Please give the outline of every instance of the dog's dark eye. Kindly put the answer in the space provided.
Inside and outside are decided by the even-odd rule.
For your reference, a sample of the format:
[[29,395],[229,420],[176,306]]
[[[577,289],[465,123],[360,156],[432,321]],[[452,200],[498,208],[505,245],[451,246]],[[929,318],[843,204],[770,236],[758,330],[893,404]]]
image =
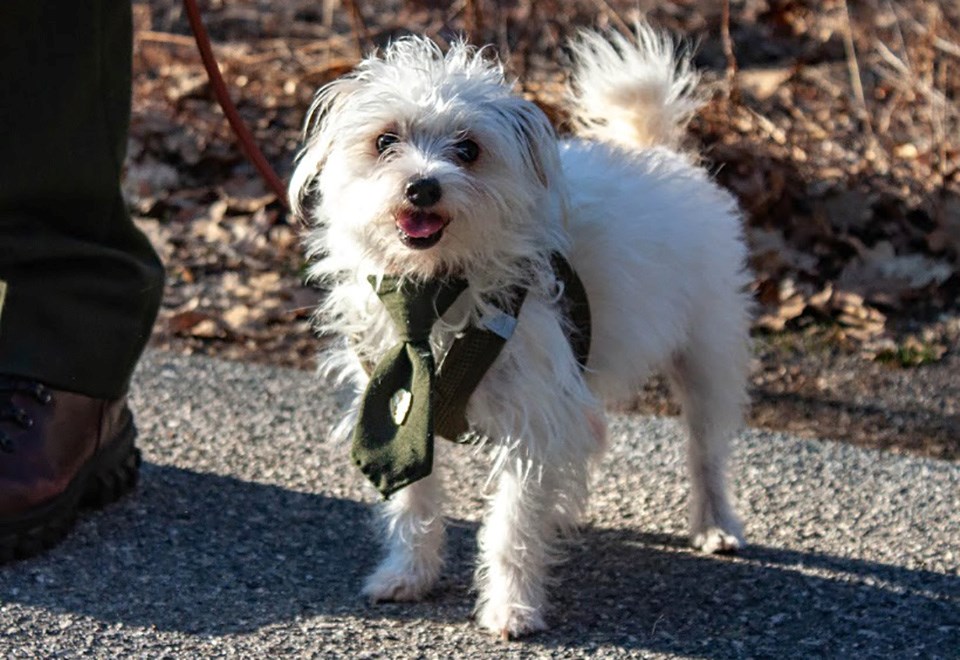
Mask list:
[[454,147],[457,157],[462,161],[466,163],[470,163],[475,161],[479,157],[480,149],[476,142],[469,139],[458,141]]
[[397,135],[390,133],[385,133],[377,136],[375,144],[378,154],[382,154],[393,145],[400,141]]

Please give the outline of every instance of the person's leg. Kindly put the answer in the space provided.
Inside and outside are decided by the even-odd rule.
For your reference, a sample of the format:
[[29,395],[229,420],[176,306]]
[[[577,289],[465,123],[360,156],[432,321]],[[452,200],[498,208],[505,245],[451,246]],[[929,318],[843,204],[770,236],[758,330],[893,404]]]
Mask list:
[[88,0],[76,3],[53,0],[5,0],[0,15],[0,212],[0,386],[0,561],[37,552],[62,537],[81,502],[105,503],[134,484],[138,456],[133,445],[134,428],[124,397],[135,364],[150,334],[162,294],[163,272],[159,259],[126,212],[119,185],[129,125],[132,33],[130,0]]
[[135,228],[126,211],[119,186],[129,124],[131,63],[130,0],[101,0],[65,3],[54,0],[5,0],[0,23],[0,212],[0,279],[6,282],[5,304],[0,314],[0,372],[30,377],[57,388],[103,398],[117,398],[125,392],[131,373],[150,333],[162,292],[163,270],[147,239]]

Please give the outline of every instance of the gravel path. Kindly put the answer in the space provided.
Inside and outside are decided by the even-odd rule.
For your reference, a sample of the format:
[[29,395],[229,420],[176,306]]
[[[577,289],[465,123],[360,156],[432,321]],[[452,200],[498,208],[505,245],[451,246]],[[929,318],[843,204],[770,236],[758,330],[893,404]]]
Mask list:
[[458,447],[445,451],[445,463],[456,459],[448,571],[427,603],[370,607],[356,593],[377,558],[368,505],[374,499],[349,464],[345,448],[328,445],[324,433],[337,413],[337,396],[308,373],[153,352],[142,363],[133,391],[145,460],[140,490],[105,511],[85,516],[70,539],[46,556],[0,568],[0,654],[4,657],[119,656],[356,657],[799,657],[957,657],[960,653],[960,464],[887,454],[760,431],[746,431],[736,443],[737,488],[751,546],[737,557],[703,557],[685,548],[683,448],[674,421],[635,416],[613,418],[613,447],[598,476],[588,520],[560,570],[551,631],[519,642],[504,643],[487,636],[470,621],[473,596],[469,590],[484,474],[484,457]]

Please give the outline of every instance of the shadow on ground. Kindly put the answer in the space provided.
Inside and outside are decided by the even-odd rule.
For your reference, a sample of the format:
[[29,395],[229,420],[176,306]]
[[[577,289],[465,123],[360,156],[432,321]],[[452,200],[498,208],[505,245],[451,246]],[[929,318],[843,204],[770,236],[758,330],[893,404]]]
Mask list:
[[[144,482],[137,494],[103,512],[87,517],[65,543],[44,557],[0,569],[0,600],[91,617],[102,621],[207,636],[243,633],[305,617],[322,616],[466,623],[473,605],[469,587],[474,556],[476,525],[462,522],[451,525],[450,567],[430,601],[419,604],[370,607],[356,593],[364,575],[373,565],[377,552],[365,504],[171,467],[144,465]],[[706,558],[686,550],[684,539],[623,529],[587,528],[570,549],[570,559],[560,570],[552,630],[526,641],[533,648],[609,646],[721,657],[740,655],[829,654],[838,649],[883,653],[950,654],[945,644],[960,642],[960,586],[956,577],[832,556],[804,553],[755,545],[736,558]]]

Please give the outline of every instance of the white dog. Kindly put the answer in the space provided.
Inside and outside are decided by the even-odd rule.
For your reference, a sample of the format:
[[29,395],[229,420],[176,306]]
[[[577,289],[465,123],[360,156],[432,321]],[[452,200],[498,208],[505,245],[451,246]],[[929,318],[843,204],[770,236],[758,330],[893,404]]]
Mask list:
[[[330,289],[318,315],[322,329],[346,339],[325,363],[357,387],[358,401],[340,429],[348,433],[355,424],[369,366],[398,341],[397,332],[368,278],[398,275],[413,281],[456,275],[470,286],[433,330],[431,342],[438,357],[463,325],[477,322],[505,293],[520,287],[528,291],[514,332],[470,398],[466,418],[493,448],[492,495],[480,538],[478,622],[504,638],[545,629],[550,565],[558,560],[558,533],[574,525],[587,500],[589,470],[605,450],[605,405],[630,400],[653,369],[666,371],[682,404],[689,440],[692,545],[707,553],[736,550],[744,541],[728,495],[725,474],[728,440],[740,425],[748,366],[748,277],[738,206],[680,146],[688,119],[702,102],[688,54],[647,25],[638,25],[636,41],[584,31],[575,41],[570,110],[579,135],[559,140],[544,113],[505,82],[502,65],[487,51],[456,42],[447,52],[425,38],[402,38],[319,91],[307,122],[305,143],[291,185],[291,203],[310,222],[311,275]],[[373,601],[422,599],[441,573],[444,536],[441,483],[435,473],[400,490],[384,504],[386,557],[363,587]],[[592,315],[592,342],[585,370],[577,363],[560,282],[550,261],[555,253],[564,255],[584,283]]]

